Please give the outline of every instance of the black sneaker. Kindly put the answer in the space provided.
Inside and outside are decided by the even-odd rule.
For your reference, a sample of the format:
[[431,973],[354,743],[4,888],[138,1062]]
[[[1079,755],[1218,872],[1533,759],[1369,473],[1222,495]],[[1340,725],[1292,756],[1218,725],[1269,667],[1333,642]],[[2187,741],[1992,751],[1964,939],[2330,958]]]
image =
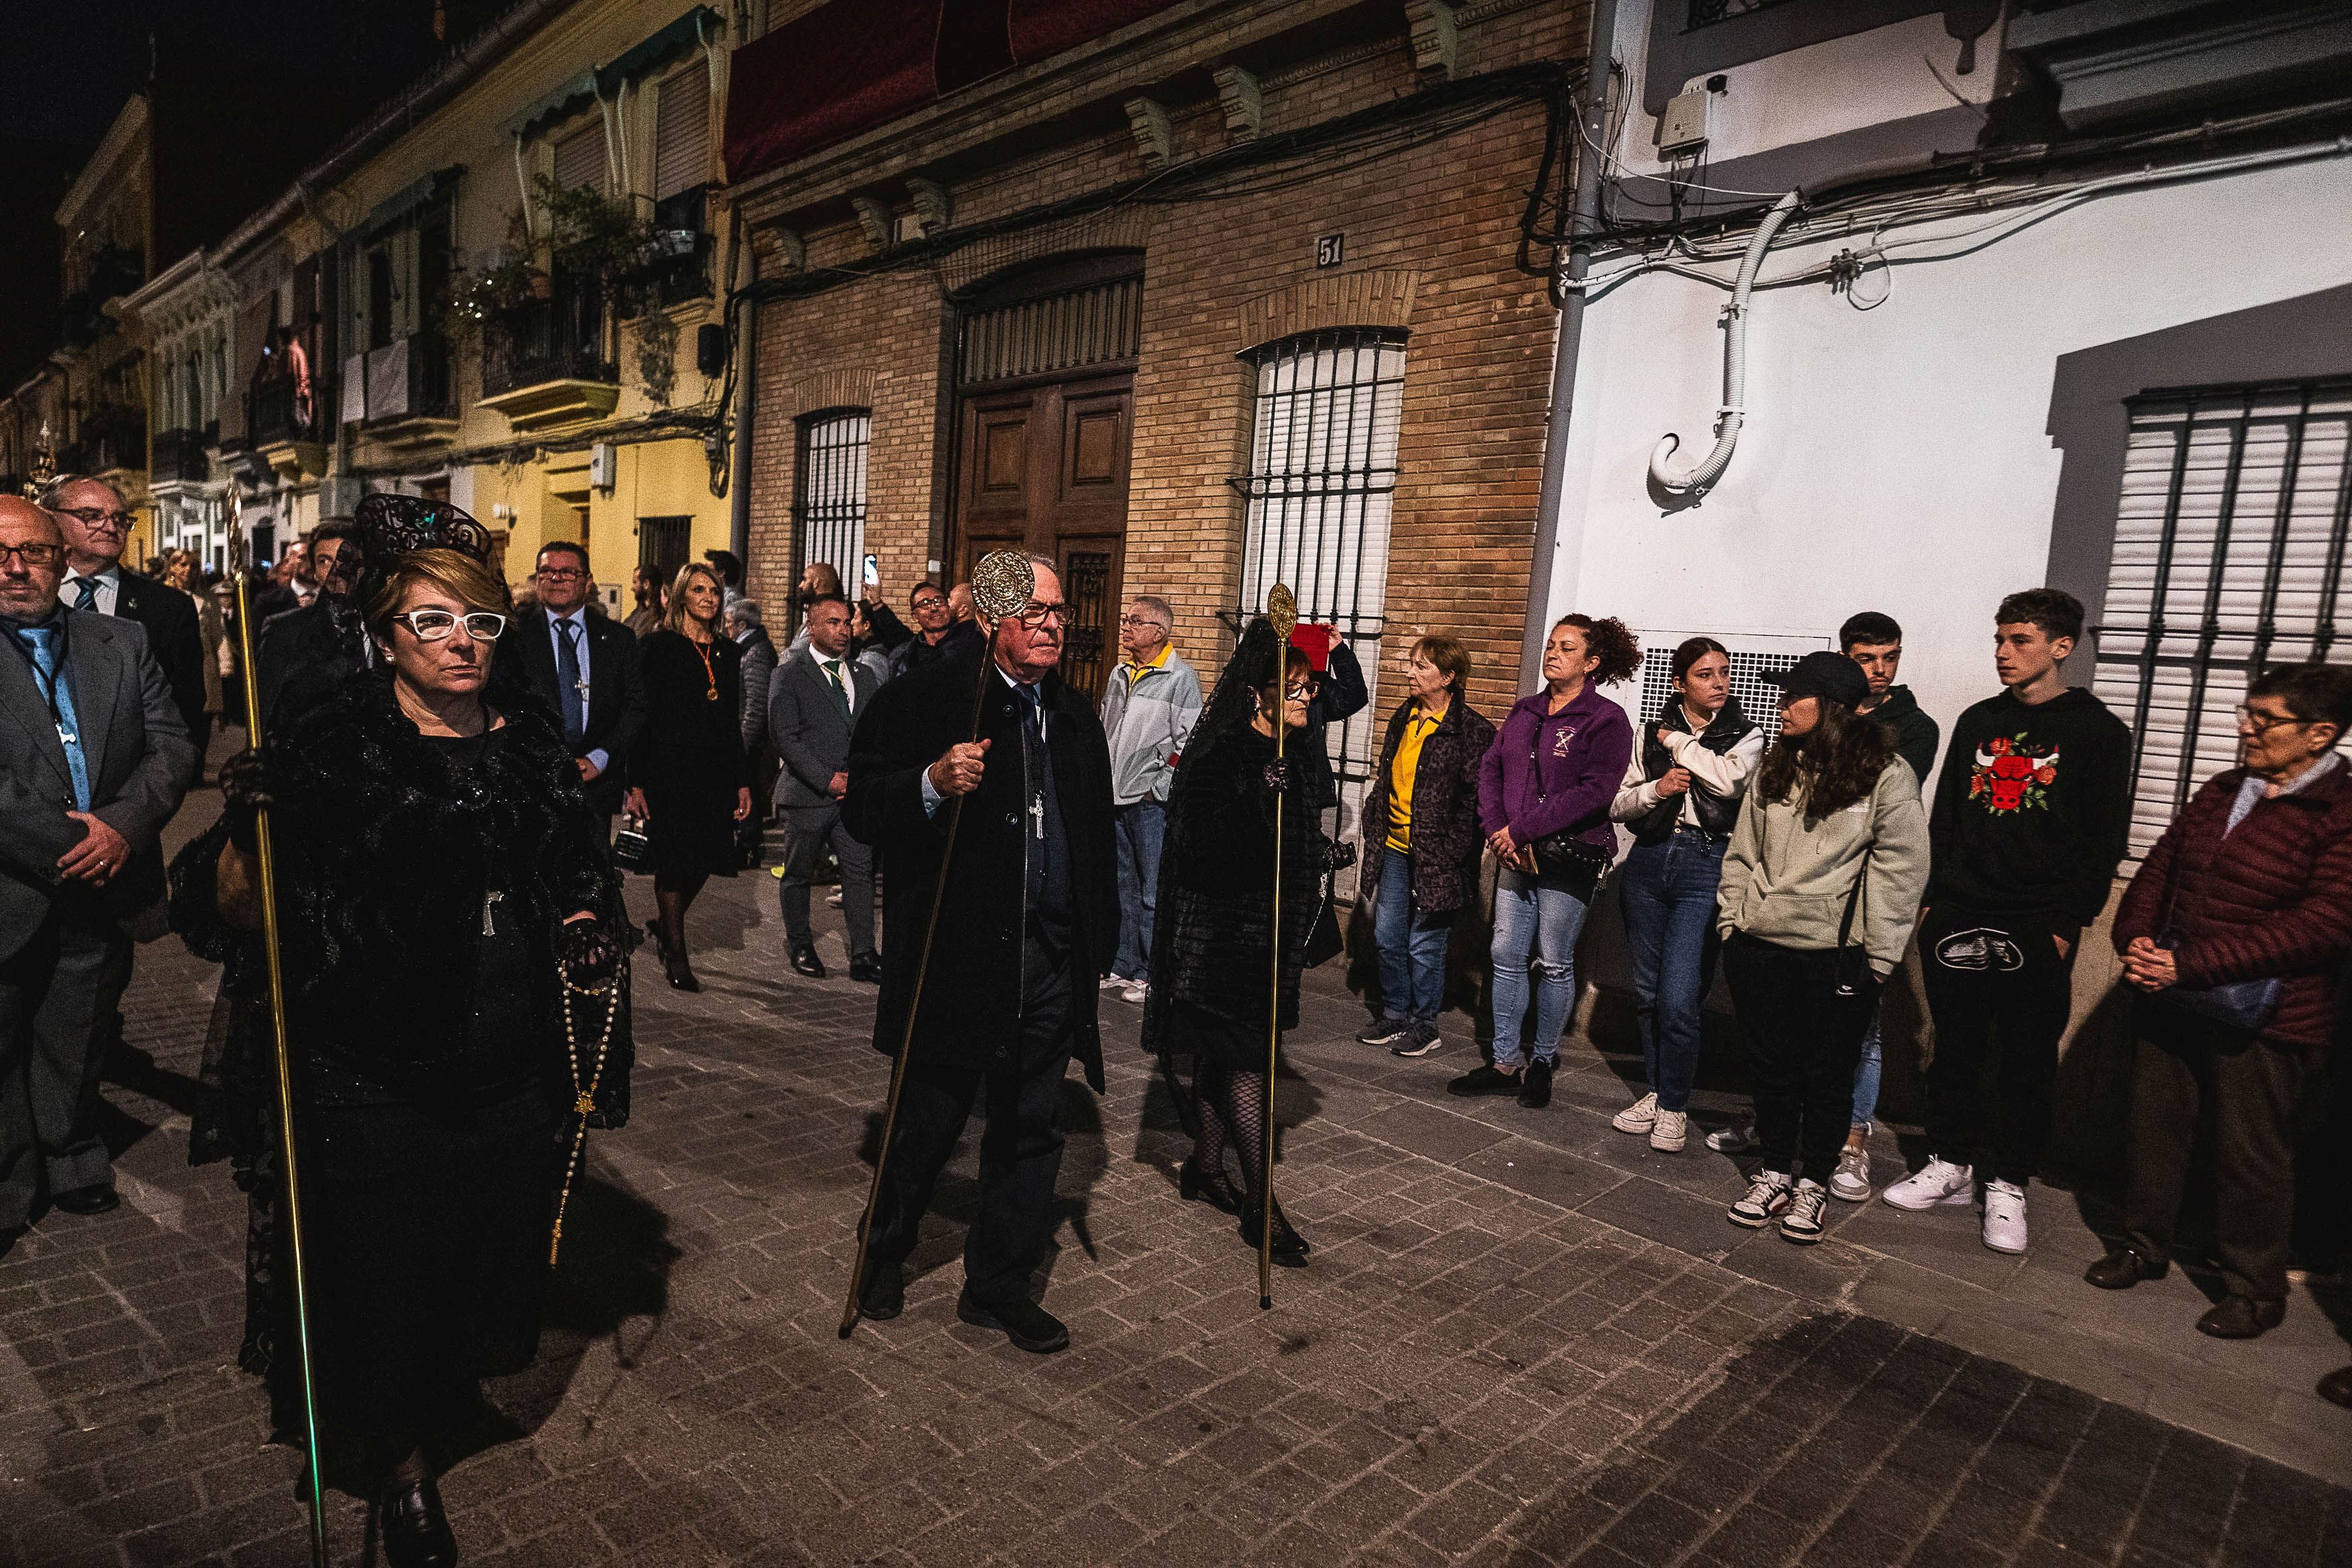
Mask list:
[[983,1305],[971,1297],[968,1288],[958,1299],[957,1317],[967,1324],[1002,1331],[1016,1348],[1037,1354],[1053,1353],[1066,1349],[1070,1342],[1066,1327],[1057,1319],[1026,1300],[1002,1305]]
[[1372,1020],[1356,1035],[1357,1041],[1367,1046],[1392,1046],[1408,1037],[1413,1029],[1410,1019],[1383,1017]]
[[1518,1075],[1503,1073],[1489,1064],[1482,1064],[1468,1073],[1449,1081],[1446,1087],[1449,1094],[1465,1098],[1497,1096],[1516,1096],[1521,1092]]
[[1522,1071],[1519,1081],[1518,1103],[1525,1109],[1543,1109],[1550,1101],[1554,1068],[1553,1063],[1538,1056]]
[[1406,1035],[1391,1047],[1391,1054],[1401,1058],[1419,1058],[1433,1054],[1443,1048],[1443,1039],[1435,1025],[1426,1021],[1416,1021]]

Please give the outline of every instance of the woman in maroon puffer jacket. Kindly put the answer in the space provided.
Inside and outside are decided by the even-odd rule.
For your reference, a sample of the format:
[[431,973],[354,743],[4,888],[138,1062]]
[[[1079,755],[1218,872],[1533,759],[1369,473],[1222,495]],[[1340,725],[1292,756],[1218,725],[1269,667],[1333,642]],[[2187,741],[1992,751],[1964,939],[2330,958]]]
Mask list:
[[[2112,935],[2130,984],[2143,994],[2134,1011],[2138,1044],[2133,1076],[2126,1240],[2090,1268],[2085,1279],[2103,1289],[2123,1289],[2165,1272],[2202,1100],[2211,1097],[2219,1130],[2219,1246],[2227,1296],[2199,1320],[2200,1331],[2220,1338],[2254,1338],[2284,1318],[2293,1187],[2291,1121],[2306,1075],[2331,1037],[2336,1008],[2336,976],[2352,936],[2352,770],[2334,750],[2352,721],[2352,669],[2301,665],[2273,671],[2253,682],[2237,721],[2243,764],[2208,782],[2153,847],[2123,899]],[[2271,980],[2276,1005],[2259,1029],[2236,1028],[2192,1010],[2167,994]]]

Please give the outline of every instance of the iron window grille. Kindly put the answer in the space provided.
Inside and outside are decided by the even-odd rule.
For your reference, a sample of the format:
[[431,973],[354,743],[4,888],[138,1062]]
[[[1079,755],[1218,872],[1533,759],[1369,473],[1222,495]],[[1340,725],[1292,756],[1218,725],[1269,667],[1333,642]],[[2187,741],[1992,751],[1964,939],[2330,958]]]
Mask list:
[[1096,283],[970,313],[961,322],[957,349],[957,381],[960,385],[984,384],[1134,362],[1139,351],[1140,276]]
[[794,518],[797,568],[823,560],[835,567],[845,589],[854,592],[860,580],[867,501],[867,478],[871,413],[862,409],[835,409],[814,414],[801,420]]
[[1357,818],[1377,763],[1382,720],[1377,690],[1402,414],[1405,334],[1387,330],[1348,330],[1299,334],[1245,353],[1256,374],[1249,474],[1238,483],[1245,498],[1245,529],[1237,610],[1244,623],[1263,609],[1268,589],[1280,581],[1296,593],[1300,621],[1334,626],[1355,651],[1373,699],[1344,723],[1331,759],[1341,784],[1343,835]]
[[2131,724],[2133,741],[2131,858],[2141,858],[2200,784],[2238,761],[2234,710],[2255,675],[2278,665],[2328,661],[2338,641],[2352,507],[2352,380],[2158,392],[2134,399],[2104,612],[2097,632],[2096,694]]
[[1770,9],[1790,2],[1790,0],[1689,0],[1685,31],[1692,31],[1734,18]]
[[677,574],[687,563],[691,521],[691,516],[645,517],[639,520],[639,564],[651,570],[666,590],[674,581]]

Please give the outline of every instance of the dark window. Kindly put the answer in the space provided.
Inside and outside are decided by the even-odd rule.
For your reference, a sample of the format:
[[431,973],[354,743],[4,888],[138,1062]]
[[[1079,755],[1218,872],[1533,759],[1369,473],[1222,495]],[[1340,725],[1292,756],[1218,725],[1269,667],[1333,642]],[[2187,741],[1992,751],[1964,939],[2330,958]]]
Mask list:
[[388,248],[380,247],[366,254],[368,301],[368,347],[372,350],[387,346],[392,340],[394,284],[392,258]]
[[650,568],[666,588],[687,562],[691,518],[688,516],[642,518],[639,522],[640,547],[639,564]]
[[2348,521],[2352,521],[2352,380],[2156,393],[2134,400],[2097,653],[2095,691],[2134,731],[2132,856],[2143,855],[2200,784],[2238,761],[2234,711],[2254,675],[2279,665],[2330,660],[2341,637]]
[[[1335,626],[1355,651],[1369,684],[1377,682],[1402,409],[1405,344],[1402,333],[1385,330],[1346,330],[1293,336],[1248,353],[1257,375],[1249,473],[1242,482],[1247,510],[1238,609],[1244,621],[1263,609],[1268,590],[1278,581],[1293,589],[1301,621]],[[1343,743],[1332,753],[1351,816],[1377,762],[1378,697],[1343,725]]]
[[1688,0],[1687,28],[1695,29],[1724,21],[1730,18],[1753,14],[1790,3],[1792,0]]

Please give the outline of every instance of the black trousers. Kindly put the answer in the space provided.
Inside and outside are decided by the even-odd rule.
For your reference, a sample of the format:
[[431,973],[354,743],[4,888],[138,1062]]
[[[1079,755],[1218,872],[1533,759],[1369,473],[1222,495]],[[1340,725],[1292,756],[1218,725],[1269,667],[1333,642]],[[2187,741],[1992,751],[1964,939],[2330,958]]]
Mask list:
[[27,1223],[43,1186],[51,1194],[113,1183],[110,1154],[96,1127],[102,1052],[97,1038],[100,1025],[113,1015],[131,973],[131,942],[78,893],[62,894],[43,926],[19,952],[0,965],[0,1228]]
[[1836,1167],[1851,1123],[1853,1078],[1880,986],[1874,977],[1851,998],[1837,995],[1837,954],[1832,950],[1798,950],[1741,933],[1725,942],[1720,962],[1733,994],[1752,1087],[1758,1136],[1765,1169],[1825,1184]]
[[[2072,955],[2079,931],[2058,931],[1938,904],[1932,909],[1919,936],[1927,995],[1936,1031],[1936,1050],[1927,1076],[1928,1142],[1932,1153],[1953,1163],[1980,1167],[1980,1174],[2022,1185],[2037,1174],[2048,1131],[2059,1045],[2072,1009]],[[1984,1109],[1983,1077],[1998,1043],[1998,1127],[1989,1131]],[[2067,939],[2070,954],[2059,956],[2055,937]]]
[[431,1107],[410,1102],[327,1108],[313,1112],[312,1158],[303,1170],[306,1241],[313,1258],[313,1347],[319,1368],[323,1423],[332,1439],[357,1439],[373,1463],[388,1463],[462,1428],[476,1409],[480,1373],[520,1371],[535,1354],[546,1290],[554,1195],[562,1166],[555,1113],[536,1086],[494,1104]]
[[978,1204],[964,1246],[966,1289],[975,1301],[992,1306],[1028,1300],[1032,1280],[1059,1219],[1055,1190],[1064,1143],[1060,1115],[1070,1049],[1071,974],[1067,963],[1034,979],[1021,1026],[1024,1048],[1000,1070],[908,1063],[868,1246],[870,1266],[897,1267],[914,1250],[939,1173],[952,1154],[977,1098],[986,1095],[986,1125],[980,1145]]
[[2126,1227],[2135,1249],[2154,1259],[2168,1258],[2202,1110],[2210,1106],[2216,1125],[2218,1157],[2218,1247],[2228,1290],[2264,1301],[2285,1299],[2294,1200],[2293,1123],[2307,1067],[2300,1049],[2241,1036],[2143,1001],[2135,1007],[2137,1047],[2132,1077]]

